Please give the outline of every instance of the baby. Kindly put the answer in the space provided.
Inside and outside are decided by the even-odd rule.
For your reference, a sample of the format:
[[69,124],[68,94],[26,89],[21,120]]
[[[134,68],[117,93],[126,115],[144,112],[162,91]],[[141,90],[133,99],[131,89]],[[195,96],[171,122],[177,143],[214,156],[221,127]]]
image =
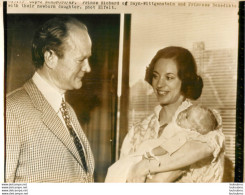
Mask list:
[[[162,134],[159,138],[151,140],[147,140],[141,144],[139,146],[134,153],[125,158],[121,158],[108,169],[108,171],[105,182],[126,182],[129,171],[132,166],[142,160],[142,154],[144,158],[158,160],[157,156],[168,154],[170,155],[179,149],[189,140],[195,140],[206,139],[202,137],[211,131],[216,130],[218,126],[218,123],[215,116],[211,110],[202,106],[198,105],[192,105],[178,114],[176,121],[172,121],[169,125],[167,125]],[[173,182],[171,181],[161,181],[164,182]]]
[[[197,132],[200,134],[204,135],[211,131],[215,130],[217,128],[218,124],[216,118],[211,110],[205,107],[198,105],[192,105],[178,114],[176,121],[179,127],[193,131]],[[162,146],[158,146],[158,147],[152,149],[150,153],[146,152],[145,156],[153,155],[158,156],[166,154],[167,152]],[[179,148],[178,144],[175,141],[174,145]],[[173,141],[177,139],[172,140]]]
[[179,113],[176,121],[178,125],[182,127],[183,128],[188,129],[199,132],[201,134],[206,134],[211,131],[216,129],[216,128],[218,124],[216,118],[211,110],[202,106],[198,105],[192,105],[183,111]]

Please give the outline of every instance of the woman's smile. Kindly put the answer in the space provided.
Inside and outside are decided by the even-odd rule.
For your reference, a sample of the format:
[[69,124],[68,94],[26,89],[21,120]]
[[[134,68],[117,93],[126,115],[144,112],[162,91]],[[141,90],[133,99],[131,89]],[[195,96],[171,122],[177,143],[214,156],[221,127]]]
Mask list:
[[157,90],[157,94],[163,96],[167,95],[168,93],[168,91]]

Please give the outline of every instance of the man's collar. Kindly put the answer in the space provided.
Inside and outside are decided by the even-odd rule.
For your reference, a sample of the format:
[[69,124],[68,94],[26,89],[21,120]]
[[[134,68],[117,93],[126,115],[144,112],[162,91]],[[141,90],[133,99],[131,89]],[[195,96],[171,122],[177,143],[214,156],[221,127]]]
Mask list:
[[44,79],[36,72],[35,73],[32,78],[33,81],[37,87],[55,111],[57,113],[58,113],[62,100],[63,97],[64,99],[64,94],[61,94],[58,90],[53,87]]

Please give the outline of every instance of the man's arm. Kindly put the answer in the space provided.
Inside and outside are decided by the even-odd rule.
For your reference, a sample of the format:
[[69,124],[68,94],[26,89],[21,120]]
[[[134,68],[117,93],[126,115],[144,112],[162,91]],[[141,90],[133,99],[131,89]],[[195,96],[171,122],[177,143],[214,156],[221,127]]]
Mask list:
[[20,139],[18,126],[17,121],[14,115],[12,109],[8,105],[7,103],[6,110],[6,153],[5,160],[6,158],[5,165],[5,182],[11,182],[11,183],[15,182],[15,176],[18,164],[19,157],[20,151]]

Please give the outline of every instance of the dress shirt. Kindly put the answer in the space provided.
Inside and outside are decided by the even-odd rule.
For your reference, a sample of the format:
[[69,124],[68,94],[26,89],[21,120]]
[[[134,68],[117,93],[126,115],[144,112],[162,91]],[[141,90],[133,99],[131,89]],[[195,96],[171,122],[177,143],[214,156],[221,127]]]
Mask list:
[[[57,89],[52,86],[36,72],[35,73],[32,78],[33,81],[37,87],[40,91],[51,106],[55,111],[58,116],[61,120],[67,130],[68,131],[69,131],[63,118],[60,109],[63,97],[65,101],[65,98],[64,93],[62,93]],[[76,133],[77,135],[77,132],[73,125],[71,124],[72,125],[74,130]],[[83,149],[84,149],[83,143],[82,143],[80,139],[80,143],[81,142]],[[86,153],[85,156],[86,158]]]
[[52,86],[36,72],[35,73],[32,78],[33,81],[37,87],[40,91],[51,106],[55,111],[58,116],[62,121],[65,126],[66,126],[60,110],[62,99],[63,97],[65,101],[64,93],[61,93],[56,89]]

